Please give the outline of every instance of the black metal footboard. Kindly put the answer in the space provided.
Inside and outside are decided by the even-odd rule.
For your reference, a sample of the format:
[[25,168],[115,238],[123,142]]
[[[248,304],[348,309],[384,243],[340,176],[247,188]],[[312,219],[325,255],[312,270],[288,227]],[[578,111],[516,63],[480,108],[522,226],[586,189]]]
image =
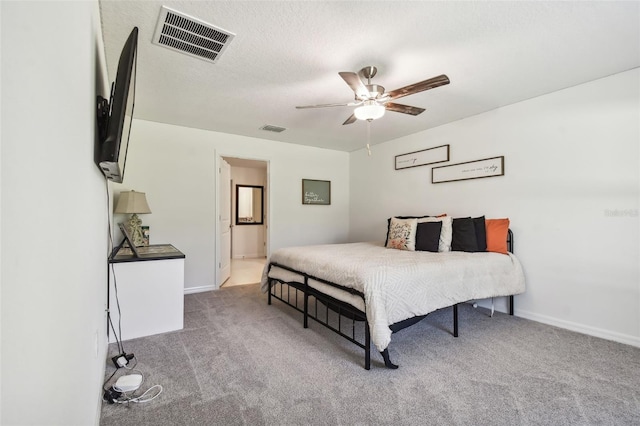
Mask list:
[[326,284],[362,298],[364,304],[364,295],[356,290],[334,284],[308,275],[279,264],[270,264],[269,269],[274,266],[293,272],[303,277],[303,282],[286,282],[273,278],[268,278],[268,305],[272,304],[270,299],[275,298],[292,307],[303,314],[303,327],[308,329],[308,319],[310,318],[320,324],[365,350],[365,369],[370,370],[371,350],[370,352],[371,343],[369,325],[367,320],[366,313],[349,304],[315,289],[308,284],[310,279]]
[[[366,314],[352,305],[324,293],[310,286],[308,281],[311,279],[360,297],[364,301],[364,295],[359,291],[320,279],[282,265],[274,263],[269,263],[269,272],[273,266],[295,273],[302,277],[304,282],[288,282],[275,278],[268,277],[268,304],[271,305],[271,299],[275,298],[292,307],[303,314],[303,327],[308,329],[308,319],[310,318],[351,342],[365,350],[365,369],[369,370],[371,361],[371,342],[369,325]],[[417,316],[391,325],[390,329],[395,333],[424,319],[427,315]],[[458,338],[458,304],[452,306],[453,310],[453,336]],[[386,367],[392,369],[399,368],[390,359],[387,347],[381,354]],[[356,333],[356,326],[358,322],[364,329],[362,333]],[[331,317],[329,312],[334,312],[338,316]],[[345,330],[344,320],[348,323]],[[365,338],[359,339],[363,333]]]

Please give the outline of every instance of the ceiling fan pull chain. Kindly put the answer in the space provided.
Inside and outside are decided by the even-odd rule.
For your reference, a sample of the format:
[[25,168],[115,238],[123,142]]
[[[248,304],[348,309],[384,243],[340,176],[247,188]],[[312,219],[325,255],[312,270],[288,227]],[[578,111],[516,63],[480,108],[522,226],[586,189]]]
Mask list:
[[368,152],[368,156],[371,156],[370,141],[370,132],[371,120],[367,120],[367,142],[366,147]]

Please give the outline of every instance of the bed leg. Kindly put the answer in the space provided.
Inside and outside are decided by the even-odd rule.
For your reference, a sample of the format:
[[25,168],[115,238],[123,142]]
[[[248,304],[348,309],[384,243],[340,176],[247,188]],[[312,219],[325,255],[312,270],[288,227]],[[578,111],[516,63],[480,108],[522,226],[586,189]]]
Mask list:
[[390,359],[389,355],[388,348],[385,348],[384,351],[381,352],[381,354],[384,360],[385,366],[390,369],[397,369],[398,367],[398,365],[393,364]]
[[370,333],[368,321],[365,321],[365,325],[364,323],[365,329],[365,369],[370,371],[371,351],[370,344],[371,346],[370,337]]
[[513,316],[514,314],[514,296],[512,295],[510,296],[509,297],[509,315]]
[[304,307],[303,324],[303,328],[308,328],[308,294],[306,290],[304,293]]
[[458,337],[458,304],[454,304],[456,305],[453,305],[453,329],[454,327],[453,335],[454,337]]
[[268,305],[271,305],[271,297],[272,283],[271,279],[268,278]]

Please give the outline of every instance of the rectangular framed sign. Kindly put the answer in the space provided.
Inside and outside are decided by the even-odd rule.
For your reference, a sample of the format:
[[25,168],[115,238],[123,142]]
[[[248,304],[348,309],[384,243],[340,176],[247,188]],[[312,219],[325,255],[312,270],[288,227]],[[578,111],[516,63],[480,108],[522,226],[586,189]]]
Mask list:
[[440,183],[463,180],[500,176],[504,175],[504,156],[490,158],[449,165],[436,167],[432,167],[432,183]]
[[449,155],[450,147],[449,144],[423,150],[400,155],[395,156],[395,170],[416,167],[431,164],[449,161]]
[[329,205],[331,204],[331,182],[329,181],[305,179],[302,179],[302,204]]

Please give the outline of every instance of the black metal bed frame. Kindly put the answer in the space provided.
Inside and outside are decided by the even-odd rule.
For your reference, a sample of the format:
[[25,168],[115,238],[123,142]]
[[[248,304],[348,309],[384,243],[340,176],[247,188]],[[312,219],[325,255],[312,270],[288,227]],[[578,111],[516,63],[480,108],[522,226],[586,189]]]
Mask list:
[[[278,299],[303,314],[303,327],[308,329],[308,319],[310,318],[351,342],[365,350],[365,369],[369,371],[371,360],[371,343],[369,326],[366,314],[352,305],[328,295],[310,286],[308,280],[314,280],[362,298],[364,304],[364,294],[354,289],[330,282],[277,263],[270,263],[268,267],[269,272],[273,266],[292,272],[301,276],[304,282],[287,282],[274,278],[268,278],[268,305],[271,305],[272,298]],[[392,332],[395,333],[420,321],[430,314],[427,314],[406,319],[389,326]],[[458,337],[458,303],[451,306],[453,313],[453,336]],[[381,352],[386,368],[395,369],[399,366],[391,362],[387,347]],[[359,341],[356,337],[356,321],[364,324],[364,342]],[[507,236],[507,245],[508,251],[513,253],[513,233],[509,228]],[[351,321],[350,335],[343,332],[343,318]],[[509,315],[514,315],[514,295],[509,295]],[[337,327],[334,321],[330,321],[329,311],[337,313]],[[315,310],[309,311],[309,300],[311,296],[315,302]],[[318,303],[324,306],[324,318],[318,312]],[[302,300],[302,308],[300,308],[299,292]],[[292,299],[292,288],[296,299]],[[282,291],[286,285],[286,292]]]

